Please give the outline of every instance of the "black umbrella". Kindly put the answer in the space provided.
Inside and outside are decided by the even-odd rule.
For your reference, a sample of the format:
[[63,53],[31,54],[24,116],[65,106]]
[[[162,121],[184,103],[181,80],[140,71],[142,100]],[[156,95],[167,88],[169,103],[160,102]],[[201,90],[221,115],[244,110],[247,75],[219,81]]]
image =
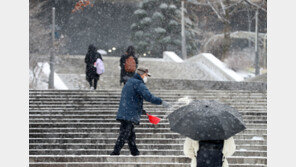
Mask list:
[[241,116],[237,110],[233,108],[228,105],[222,104],[216,101],[212,100],[196,100],[191,102],[191,103],[176,110],[168,116],[170,124],[171,130],[187,137],[191,138],[195,140],[224,140],[242,131],[246,128],[243,121]]

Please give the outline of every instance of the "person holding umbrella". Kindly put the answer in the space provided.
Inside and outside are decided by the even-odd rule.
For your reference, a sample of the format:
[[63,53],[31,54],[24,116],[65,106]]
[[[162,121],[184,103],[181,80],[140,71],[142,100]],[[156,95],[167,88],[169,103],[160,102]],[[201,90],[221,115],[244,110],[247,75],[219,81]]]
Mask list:
[[132,156],[136,156],[140,154],[139,150],[137,148],[135,140],[136,138],[134,127],[134,124],[138,126],[140,122],[140,118],[142,114],[147,114],[143,110],[143,99],[154,104],[161,105],[166,108],[170,107],[170,104],[160,98],[153,95],[148,89],[145,84],[151,75],[148,73],[148,69],[143,67],[137,68],[137,73],[131,78],[127,81],[122,90],[120,102],[119,107],[117,114],[116,120],[121,122],[121,124],[118,138],[115,144],[113,152],[109,155],[120,155],[120,151],[124,145],[127,140]]
[[170,125],[171,130],[187,137],[184,144],[184,154],[192,159],[191,167],[227,167],[228,165],[225,157],[233,154],[235,150],[235,146],[234,141],[232,136],[246,129],[243,121],[241,116],[237,110],[227,105],[218,102],[213,100],[195,100],[187,105],[180,108],[171,113],[168,117]]
[[102,60],[103,60],[101,54],[97,52],[97,48],[92,44],[90,45],[89,45],[87,54],[86,55],[84,60],[86,64],[86,79],[88,82],[90,86],[91,91],[92,90],[94,89],[95,91],[97,87],[97,83],[100,77],[100,75],[98,75],[96,71],[96,66],[95,68],[94,64],[98,58]]

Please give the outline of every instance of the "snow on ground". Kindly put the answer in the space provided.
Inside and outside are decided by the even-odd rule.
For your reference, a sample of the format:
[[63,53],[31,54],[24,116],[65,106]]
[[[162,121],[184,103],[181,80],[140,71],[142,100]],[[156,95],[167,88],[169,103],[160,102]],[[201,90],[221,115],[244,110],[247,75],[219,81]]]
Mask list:
[[236,73],[242,77],[243,77],[245,81],[247,79],[250,78],[255,77],[255,74],[250,72],[244,71],[237,71]]
[[223,71],[234,79],[234,80],[239,81],[243,81],[244,79],[242,77],[232,70],[228,68],[227,67],[224,63],[211,54],[209,53],[202,53],[203,56],[211,62],[216,65],[216,67]]
[[178,98],[178,102],[182,102],[186,104],[187,105],[193,100],[187,96],[184,97],[179,99]]
[[174,52],[170,51],[166,51],[164,52],[163,53],[163,59],[166,61],[173,61],[179,63],[185,62]]
[[[36,77],[35,75],[36,83],[34,89],[48,89],[48,80],[50,72],[50,66],[47,62],[43,63],[44,62],[38,62],[37,65],[34,70]],[[68,88],[61,79],[58,75],[59,74],[54,73],[54,85],[55,89],[66,90],[68,90]],[[34,77],[34,75],[32,71],[30,71],[30,81],[32,81]]]
[[255,136],[250,140],[264,140],[264,138],[262,137]]

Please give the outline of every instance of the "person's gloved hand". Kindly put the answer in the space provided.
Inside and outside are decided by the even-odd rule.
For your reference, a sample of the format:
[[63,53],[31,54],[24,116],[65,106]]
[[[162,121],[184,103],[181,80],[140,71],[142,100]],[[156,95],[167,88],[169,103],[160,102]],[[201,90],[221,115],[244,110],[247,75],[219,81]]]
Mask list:
[[165,101],[162,101],[162,106],[166,108],[170,108],[172,105]]
[[142,115],[147,115],[146,111],[143,109],[142,111]]

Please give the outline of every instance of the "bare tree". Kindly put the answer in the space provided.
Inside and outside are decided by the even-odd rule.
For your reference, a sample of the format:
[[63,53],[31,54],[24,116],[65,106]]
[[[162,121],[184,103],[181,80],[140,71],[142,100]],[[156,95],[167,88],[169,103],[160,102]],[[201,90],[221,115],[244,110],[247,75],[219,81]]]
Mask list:
[[42,9],[42,6],[47,2],[43,1],[45,2],[31,3],[30,2],[29,17],[29,49],[30,53],[41,52],[41,51],[47,53],[49,50],[51,45],[50,44],[51,39],[50,38],[50,28],[45,26],[45,22],[49,20],[40,20],[38,17]]
[[257,8],[265,12],[266,12],[266,7],[267,1],[265,0],[192,0],[187,2],[200,6],[206,6],[210,7],[217,17],[219,21],[223,22],[223,30],[224,38],[222,44],[222,50],[221,59],[224,60],[229,51],[229,49],[231,45],[231,39],[230,35],[232,31],[231,25],[231,21],[230,19],[233,14],[237,13],[241,6],[244,6],[244,8],[252,8],[257,9]]

